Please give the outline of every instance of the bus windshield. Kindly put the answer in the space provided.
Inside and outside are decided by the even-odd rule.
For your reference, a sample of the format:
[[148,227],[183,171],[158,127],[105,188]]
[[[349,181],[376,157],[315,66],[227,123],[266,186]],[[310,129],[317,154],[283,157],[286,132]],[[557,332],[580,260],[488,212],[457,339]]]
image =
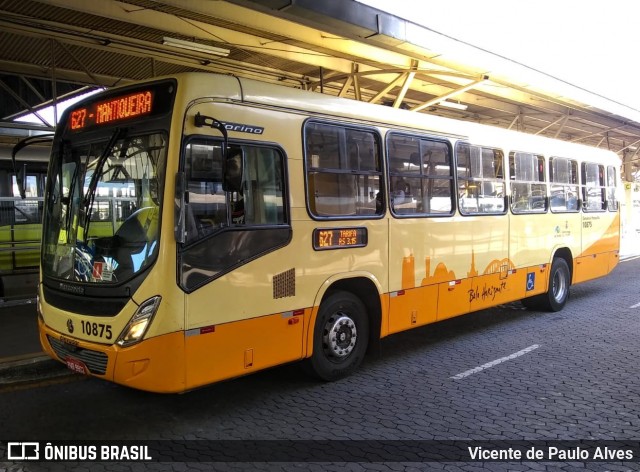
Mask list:
[[117,284],[129,280],[149,266],[154,261],[158,251],[160,202],[159,190],[162,186],[166,153],[167,135],[159,132],[130,136],[119,127],[99,140],[77,143],[72,140],[62,139],[52,155],[45,204],[42,255],[43,275],[70,281],[100,284]]

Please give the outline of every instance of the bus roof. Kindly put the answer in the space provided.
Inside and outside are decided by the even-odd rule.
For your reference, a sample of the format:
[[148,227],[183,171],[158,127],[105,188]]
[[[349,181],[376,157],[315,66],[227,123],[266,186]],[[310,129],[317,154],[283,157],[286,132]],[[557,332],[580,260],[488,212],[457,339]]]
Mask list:
[[386,128],[390,127],[417,130],[430,134],[436,134],[469,141],[474,144],[503,148],[509,150],[542,154],[559,157],[604,160],[612,165],[619,165],[621,161],[618,155],[611,151],[581,144],[550,138],[468,121],[461,121],[423,113],[418,113],[378,104],[372,104],[345,98],[331,96],[320,93],[271,84],[235,76],[200,72],[178,74],[171,77],[189,85],[178,88],[178,96],[182,96],[186,103],[205,97],[256,104],[318,116],[330,116]]

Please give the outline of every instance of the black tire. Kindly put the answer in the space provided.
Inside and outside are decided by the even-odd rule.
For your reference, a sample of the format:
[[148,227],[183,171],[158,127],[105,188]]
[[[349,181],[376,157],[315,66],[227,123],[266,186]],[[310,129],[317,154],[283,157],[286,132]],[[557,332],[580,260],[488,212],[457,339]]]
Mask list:
[[314,327],[313,340],[313,354],[307,361],[307,370],[320,379],[327,381],[333,381],[350,375],[362,362],[367,349],[369,333],[369,322],[364,304],[359,298],[348,292],[340,291],[332,294],[321,303]]
[[569,298],[569,288],[571,284],[571,273],[568,265],[565,259],[561,258],[554,258],[551,268],[548,291],[540,295],[528,298],[522,300],[523,305],[528,308],[539,309],[552,312],[557,312],[562,310]]

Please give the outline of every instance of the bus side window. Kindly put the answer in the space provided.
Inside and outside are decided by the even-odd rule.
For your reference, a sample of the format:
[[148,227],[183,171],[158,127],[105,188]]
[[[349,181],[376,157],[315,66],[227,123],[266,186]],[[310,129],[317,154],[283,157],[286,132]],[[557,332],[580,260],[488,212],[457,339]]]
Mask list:
[[608,210],[613,212],[617,211],[619,207],[619,203],[616,195],[617,181],[618,181],[616,168],[613,166],[607,166],[607,206]]
[[393,213],[399,216],[407,215],[416,216],[441,216],[453,214],[453,178],[450,147],[447,142],[429,138],[391,133],[388,138],[387,144],[389,159],[390,189],[390,200]]
[[187,240],[190,241],[202,237],[227,224],[227,206],[226,197],[222,189],[222,154],[220,142],[207,142],[203,140],[188,142],[185,152],[185,170],[187,178],[187,199],[186,220]]
[[214,140],[193,140],[187,144],[185,151],[185,173],[187,177],[186,220],[187,242],[193,241],[207,236],[222,228],[286,224],[286,215],[284,209],[284,158],[280,151],[270,147],[246,145],[243,149],[244,162],[242,180],[236,188],[227,192],[223,191],[222,174],[222,155],[221,142]]
[[284,179],[283,158],[281,152],[272,148],[253,146],[245,146],[246,159],[244,177],[245,181],[243,195],[244,224],[253,226],[285,224],[284,199]]
[[550,189],[550,206],[552,212],[574,212],[579,210],[578,175],[578,166],[577,161],[558,157],[551,157],[549,165]]
[[241,145],[230,143],[231,155],[242,157],[242,171],[230,186],[223,186],[221,139],[211,139],[188,140],[184,153],[184,175],[186,179],[185,216],[186,243],[181,252],[180,283],[184,289],[193,290],[213,280],[221,275],[287,243],[291,237],[287,199],[285,155],[280,148],[271,144],[251,143]]
[[546,213],[548,201],[544,159],[543,156],[529,153],[515,152],[511,152],[509,156],[511,187],[511,209],[514,214],[527,213]]
[[605,185],[604,166],[597,164],[584,162],[582,165],[583,207],[584,211],[604,211],[606,208],[606,196]]
[[359,218],[373,217],[384,212],[383,206],[379,200],[381,184],[382,168],[379,136],[374,131],[347,126],[312,122],[305,125],[305,156],[307,187],[307,200],[310,213],[316,217]]
[[467,215],[476,214],[501,214],[506,211],[504,193],[505,189],[504,170],[503,165],[504,157],[503,152],[497,149],[486,148],[460,142],[456,147],[456,154],[458,173],[458,195],[460,212]]

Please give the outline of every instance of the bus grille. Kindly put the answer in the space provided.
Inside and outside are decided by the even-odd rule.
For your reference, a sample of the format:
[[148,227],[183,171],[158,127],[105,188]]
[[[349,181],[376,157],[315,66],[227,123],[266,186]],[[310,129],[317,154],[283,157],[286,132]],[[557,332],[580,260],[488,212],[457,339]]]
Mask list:
[[63,361],[68,357],[71,357],[82,361],[87,367],[92,374],[103,375],[106,373],[108,358],[106,354],[101,352],[76,347],[68,345],[51,336],[47,336],[49,342],[57,356]]

